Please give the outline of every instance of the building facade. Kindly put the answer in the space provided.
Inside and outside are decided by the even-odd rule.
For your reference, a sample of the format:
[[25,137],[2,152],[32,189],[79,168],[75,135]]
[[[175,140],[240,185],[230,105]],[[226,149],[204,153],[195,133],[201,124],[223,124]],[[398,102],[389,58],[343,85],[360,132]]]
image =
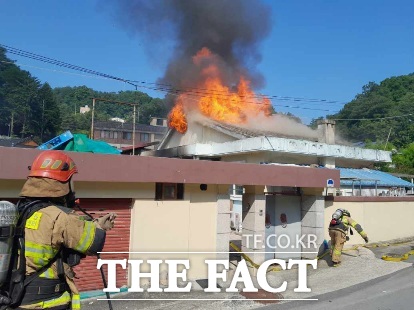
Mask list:
[[[162,140],[164,135],[167,131],[166,120],[161,118],[153,118],[150,125],[140,124],[135,124],[135,131],[132,123],[113,121],[97,121],[94,125],[94,129],[93,138],[96,139],[102,140],[118,148],[134,145],[143,144],[160,141]],[[132,140],[135,135],[135,141]]]

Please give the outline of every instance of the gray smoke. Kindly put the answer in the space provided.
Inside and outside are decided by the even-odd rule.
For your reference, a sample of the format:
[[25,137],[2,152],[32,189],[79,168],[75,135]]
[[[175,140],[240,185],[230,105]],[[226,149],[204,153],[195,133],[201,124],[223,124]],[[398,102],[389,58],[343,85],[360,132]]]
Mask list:
[[256,66],[261,59],[259,44],[269,33],[271,28],[271,14],[270,7],[258,0],[126,0],[118,2],[120,11],[118,17],[119,21],[133,34],[144,34],[150,43],[150,48],[162,47],[160,43],[173,40],[174,44],[173,50],[166,49],[163,54],[170,59],[164,75],[158,82],[168,84],[176,88],[197,87],[198,68],[192,64],[192,57],[200,50],[205,47],[220,58],[220,66],[223,73],[223,80],[230,86],[234,86],[239,81],[241,74],[252,81],[251,87],[255,89],[265,86],[263,76],[257,71]]

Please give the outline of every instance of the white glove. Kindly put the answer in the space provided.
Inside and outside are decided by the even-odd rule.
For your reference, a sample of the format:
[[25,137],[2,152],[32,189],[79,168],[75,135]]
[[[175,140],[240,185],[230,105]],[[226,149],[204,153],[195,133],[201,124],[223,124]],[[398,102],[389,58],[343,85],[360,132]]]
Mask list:
[[117,216],[117,214],[115,213],[109,213],[99,218],[94,220],[94,221],[98,228],[100,228],[106,231],[107,231],[111,230],[114,226],[114,222]]

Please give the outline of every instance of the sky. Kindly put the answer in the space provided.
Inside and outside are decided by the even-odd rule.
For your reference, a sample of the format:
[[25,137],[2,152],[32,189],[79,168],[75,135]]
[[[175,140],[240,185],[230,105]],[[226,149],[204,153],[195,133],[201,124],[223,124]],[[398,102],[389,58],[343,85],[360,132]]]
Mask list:
[[[289,112],[301,118],[304,123],[308,123],[314,118],[337,112],[348,102],[361,92],[362,86],[371,81],[378,83],[389,77],[414,73],[414,1],[408,0],[387,1],[383,0],[346,1],[298,0],[263,0],[271,9],[272,23],[271,32],[259,45],[261,60],[257,68],[265,78],[265,87],[256,91],[274,98],[291,97],[287,100],[271,99],[276,112]],[[119,23],[112,6],[100,0],[42,1],[0,0],[0,43],[9,46],[121,78],[149,83],[154,83],[163,76],[174,46],[161,40],[159,44],[148,44],[148,38],[129,32]],[[122,82],[83,75],[79,72],[14,55],[6,54],[23,69],[28,71],[42,82],[48,82],[52,87],[75,86],[85,85],[96,90],[116,92],[136,89]],[[163,99],[165,93],[139,87],[139,90]],[[155,34],[151,39],[158,43],[158,38]],[[252,11],[257,0],[252,0]],[[316,103],[306,99],[319,99]]]

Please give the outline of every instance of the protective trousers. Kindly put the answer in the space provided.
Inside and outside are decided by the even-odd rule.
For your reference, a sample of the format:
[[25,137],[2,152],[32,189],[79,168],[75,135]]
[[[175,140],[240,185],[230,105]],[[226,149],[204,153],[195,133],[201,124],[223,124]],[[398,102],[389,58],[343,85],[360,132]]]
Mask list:
[[331,253],[332,261],[335,265],[335,263],[340,263],[341,254],[344,244],[346,241],[346,234],[338,230],[329,230],[329,234],[331,238]]

